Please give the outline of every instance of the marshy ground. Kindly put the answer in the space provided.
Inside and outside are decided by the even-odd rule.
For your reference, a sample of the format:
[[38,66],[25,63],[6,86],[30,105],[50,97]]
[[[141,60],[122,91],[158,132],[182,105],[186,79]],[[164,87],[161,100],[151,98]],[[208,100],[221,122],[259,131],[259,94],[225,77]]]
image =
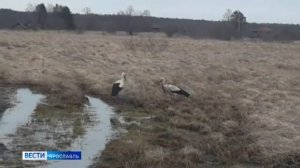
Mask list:
[[[72,112],[78,111],[78,116],[82,110],[71,110],[71,112],[65,109],[81,109],[86,100],[84,94],[92,95],[100,98],[115,107],[117,112],[130,124],[122,125],[129,131],[108,144],[102,154],[95,158],[92,167],[235,167],[295,167],[300,166],[300,58],[300,42],[282,43],[271,43],[247,41],[236,41],[196,40],[185,38],[168,38],[151,34],[131,37],[127,36],[111,35],[99,32],[87,32],[83,34],[62,31],[56,32],[34,32],[0,31],[0,81],[3,85],[26,86],[45,94],[54,113],[52,117],[65,115],[66,122]],[[163,75],[169,83],[176,84],[191,93],[191,97],[187,99],[178,97],[175,101],[170,101],[162,93],[159,86],[159,80]],[[110,95],[111,84],[117,79],[122,71],[126,71],[128,81],[117,102],[111,100]],[[43,115],[49,115],[44,104],[37,106],[36,113],[43,120]],[[80,120],[81,126],[85,123]],[[78,121],[75,126],[80,125]],[[34,129],[27,127],[23,129]]]

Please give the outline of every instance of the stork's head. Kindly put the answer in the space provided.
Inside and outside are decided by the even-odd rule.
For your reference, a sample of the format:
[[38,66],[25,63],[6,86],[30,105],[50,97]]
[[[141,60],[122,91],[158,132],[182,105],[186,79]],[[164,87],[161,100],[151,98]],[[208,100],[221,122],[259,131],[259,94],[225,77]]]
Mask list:
[[165,78],[161,77],[160,79],[160,83],[164,83],[165,82]]
[[127,81],[126,74],[125,72],[122,72],[121,77],[122,75],[122,79],[123,77],[125,81]]

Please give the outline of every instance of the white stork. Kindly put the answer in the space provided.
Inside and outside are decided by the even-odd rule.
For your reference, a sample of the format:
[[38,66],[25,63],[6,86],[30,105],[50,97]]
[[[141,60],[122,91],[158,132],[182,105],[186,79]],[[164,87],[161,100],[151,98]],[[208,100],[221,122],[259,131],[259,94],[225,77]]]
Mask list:
[[173,94],[177,94],[182,95],[188,97],[190,96],[190,94],[184,90],[174,85],[169,84],[165,84],[165,79],[163,78],[161,78],[160,83],[162,89],[164,93],[168,93],[170,95],[171,99]]
[[111,95],[113,96],[117,96],[119,92],[123,89],[125,81],[127,81],[125,72],[122,72],[121,77],[122,78],[114,82],[112,87],[112,91]]

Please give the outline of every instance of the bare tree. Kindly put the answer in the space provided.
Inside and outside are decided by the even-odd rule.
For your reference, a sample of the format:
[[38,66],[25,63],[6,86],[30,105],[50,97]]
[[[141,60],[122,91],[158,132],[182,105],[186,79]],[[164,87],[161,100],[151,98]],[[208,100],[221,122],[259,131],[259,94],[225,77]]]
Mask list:
[[135,12],[135,9],[131,6],[130,6],[126,9],[125,14],[126,15],[133,16]]
[[53,13],[54,9],[54,5],[52,4],[47,4],[47,7],[46,8],[48,13]]
[[126,15],[124,11],[120,11],[116,14],[119,15]]
[[145,9],[144,11],[137,10],[135,9],[130,5],[130,7],[129,5],[125,11],[120,11],[116,14],[119,15],[135,16],[149,16],[147,17],[151,16],[150,10]]
[[86,8],[83,8],[82,12],[87,15],[90,14],[91,14],[91,9],[88,7],[84,7]]
[[231,9],[227,9],[224,15],[223,16],[223,21],[228,21],[228,23],[231,19],[232,12]]
[[35,10],[35,8],[33,4],[32,3],[28,3],[26,8],[25,11],[28,12],[34,12]]
[[151,16],[150,10],[143,10],[145,11],[141,12],[141,16],[146,16],[147,17]]

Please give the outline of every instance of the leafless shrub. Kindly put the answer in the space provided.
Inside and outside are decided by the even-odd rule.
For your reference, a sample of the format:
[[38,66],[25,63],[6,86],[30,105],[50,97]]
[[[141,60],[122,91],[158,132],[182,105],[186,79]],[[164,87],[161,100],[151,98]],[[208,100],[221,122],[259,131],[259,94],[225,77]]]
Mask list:
[[163,161],[165,158],[166,157],[169,155],[168,151],[165,150],[161,147],[155,147],[157,148],[152,148],[145,150],[145,158],[148,160],[159,161]]
[[294,152],[278,154],[278,155],[274,157],[273,161],[274,165],[274,168],[296,168],[300,167],[300,155],[299,150],[298,152]]
[[125,48],[135,53],[135,52],[140,51],[145,52],[143,53],[157,54],[164,51],[168,48],[169,44],[169,42],[168,40],[164,38],[150,37],[130,37],[130,38],[125,40],[123,44],[124,44]]
[[154,137],[153,144],[158,145],[162,147],[177,149],[183,148],[186,141],[187,143],[187,140],[178,133],[173,131],[171,131],[169,130],[159,134],[155,139]]
[[128,39],[124,40],[124,42],[123,43],[125,48],[133,52],[137,52],[136,51],[138,47],[137,39],[136,41],[134,38],[135,37],[131,37]]

